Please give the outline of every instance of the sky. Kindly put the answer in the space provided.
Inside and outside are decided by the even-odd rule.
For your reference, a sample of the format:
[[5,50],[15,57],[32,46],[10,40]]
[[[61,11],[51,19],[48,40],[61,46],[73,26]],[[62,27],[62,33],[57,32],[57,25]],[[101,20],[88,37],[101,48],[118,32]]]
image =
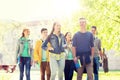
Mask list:
[[59,18],[63,17],[67,17],[71,16],[72,13],[80,9],[79,0],[0,0],[0,19],[11,20],[20,21],[24,22],[22,21],[30,21],[44,19]]

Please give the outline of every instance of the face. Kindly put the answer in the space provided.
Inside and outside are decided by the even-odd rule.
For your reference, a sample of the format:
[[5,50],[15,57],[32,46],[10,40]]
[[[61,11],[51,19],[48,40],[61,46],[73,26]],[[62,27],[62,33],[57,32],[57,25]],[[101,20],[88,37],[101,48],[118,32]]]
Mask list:
[[85,27],[86,25],[86,20],[85,19],[81,19],[79,20],[80,24],[81,27]]
[[45,31],[41,31],[43,32],[41,33],[43,37],[47,37],[48,35],[48,31],[47,30],[43,30]]
[[25,30],[24,33],[25,36],[29,36],[30,35],[30,31],[29,30]]
[[94,28],[92,28],[91,31],[95,36],[96,33],[96,29]]
[[61,30],[61,25],[59,23],[56,23],[55,27],[54,25],[54,31],[56,32],[60,32]]
[[67,40],[70,41],[71,41],[71,35],[72,37],[71,33],[68,33],[66,37]]

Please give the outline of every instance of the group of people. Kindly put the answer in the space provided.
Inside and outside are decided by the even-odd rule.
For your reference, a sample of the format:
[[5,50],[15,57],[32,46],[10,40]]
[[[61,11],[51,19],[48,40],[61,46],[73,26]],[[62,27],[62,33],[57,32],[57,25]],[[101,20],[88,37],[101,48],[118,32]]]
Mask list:
[[[80,26],[80,30],[74,34],[73,39],[71,32],[66,32],[66,34],[65,35],[61,33],[61,24],[58,22],[54,22],[52,30],[50,34],[48,36],[48,32],[47,28],[42,28],[41,31],[41,38],[37,41],[36,42],[34,50],[33,47],[32,41],[33,40],[29,39],[30,32],[29,29],[24,29],[21,37],[18,41],[17,50],[17,61],[19,61],[20,79],[21,80],[23,80],[24,72],[24,66],[25,68],[26,80],[30,80],[30,71],[32,63],[40,64],[40,70],[41,80],[51,80],[55,80],[56,75],[58,75],[58,80],[63,80],[63,74],[65,80],[72,80],[74,71],[78,72],[77,73],[77,80],[82,80],[82,75],[85,69],[86,69],[87,75],[87,79],[90,80],[98,80],[99,59],[99,53],[102,57],[101,44],[100,38],[99,40],[96,35],[96,30],[97,30],[96,26],[92,26],[91,30],[92,32],[87,31],[86,26],[86,19],[84,18],[80,18],[79,20]],[[78,64],[78,60],[80,62],[79,67],[75,64]],[[45,73],[47,78],[48,79],[45,79]],[[93,72],[94,74],[94,79],[93,76]],[[93,68],[94,65],[94,70]]]

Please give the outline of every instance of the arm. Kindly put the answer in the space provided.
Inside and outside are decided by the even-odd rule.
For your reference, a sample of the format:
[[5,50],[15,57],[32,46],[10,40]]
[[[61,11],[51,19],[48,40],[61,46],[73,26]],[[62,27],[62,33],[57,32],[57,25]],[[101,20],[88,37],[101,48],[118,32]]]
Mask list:
[[29,40],[29,46],[30,50],[31,62],[31,66],[33,63],[33,57],[34,59],[33,52],[33,40]]
[[77,42],[76,41],[76,36],[74,34],[73,41],[72,48],[72,52],[74,59],[75,64],[77,62],[76,51]]
[[20,55],[19,53],[20,49],[20,41],[18,40],[16,48],[16,63],[19,63]]
[[16,55],[18,58],[20,49],[20,44],[19,40],[18,40],[16,48]]
[[45,50],[55,50],[50,46],[48,46],[48,41],[50,45],[49,38],[49,36],[45,41],[44,43],[43,41],[42,48]]
[[98,47],[100,56],[102,59],[102,55],[101,44],[101,40],[99,40]]
[[78,59],[76,56],[76,47],[72,47],[72,53],[74,58],[74,62],[77,63]]
[[74,58],[76,57],[76,49],[73,45],[72,49],[72,53]]
[[91,50],[91,55],[93,59],[94,56],[94,47],[92,47]]
[[90,41],[91,45],[90,43],[91,47],[91,56],[93,59],[94,55],[94,39],[92,33],[91,36],[91,41],[90,39],[91,43]]
[[43,42],[42,47],[42,49],[47,50],[48,48],[47,43],[48,45],[48,39],[47,39]]
[[38,40],[35,45],[33,56],[34,57],[34,61],[37,62],[39,61],[39,54],[40,42]]
[[62,37],[62,46],[65,50],[67,47],[67,45],[66,40],[64,34]]

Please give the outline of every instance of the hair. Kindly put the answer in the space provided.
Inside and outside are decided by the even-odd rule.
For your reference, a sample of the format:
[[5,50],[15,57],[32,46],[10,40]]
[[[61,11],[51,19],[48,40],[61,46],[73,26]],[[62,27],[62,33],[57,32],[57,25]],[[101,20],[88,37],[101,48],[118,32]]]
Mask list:
[[29,31],[29,29],[23,29],[22,35],[21,38],[25,36],[24,33],[25,31]]
[[42,28],[41,30],[41,34],[42,32],[47,30],[47,28]]
[[97,30],[97,27],[95,26],[90,27],[93,28],[96,30]]
[[52,30],[50,34],[50,35],[53,34],[55,25],[58,23],[56,22],[54,22],[53,25]]
[[65,37],[69,34],[67,33],[71,33],[70,32],[66,32]]
[[50,41],[50,36],[53,34],[55,25],[59,22],[54,22],[52,28],[52,29],[48,37],[48,41]]
[[79,19],[79,20],[86,19],[82,17],[80,18]]
[[66,32],[65,36],[63,37],[67,38],[65,37],[71,32]]

